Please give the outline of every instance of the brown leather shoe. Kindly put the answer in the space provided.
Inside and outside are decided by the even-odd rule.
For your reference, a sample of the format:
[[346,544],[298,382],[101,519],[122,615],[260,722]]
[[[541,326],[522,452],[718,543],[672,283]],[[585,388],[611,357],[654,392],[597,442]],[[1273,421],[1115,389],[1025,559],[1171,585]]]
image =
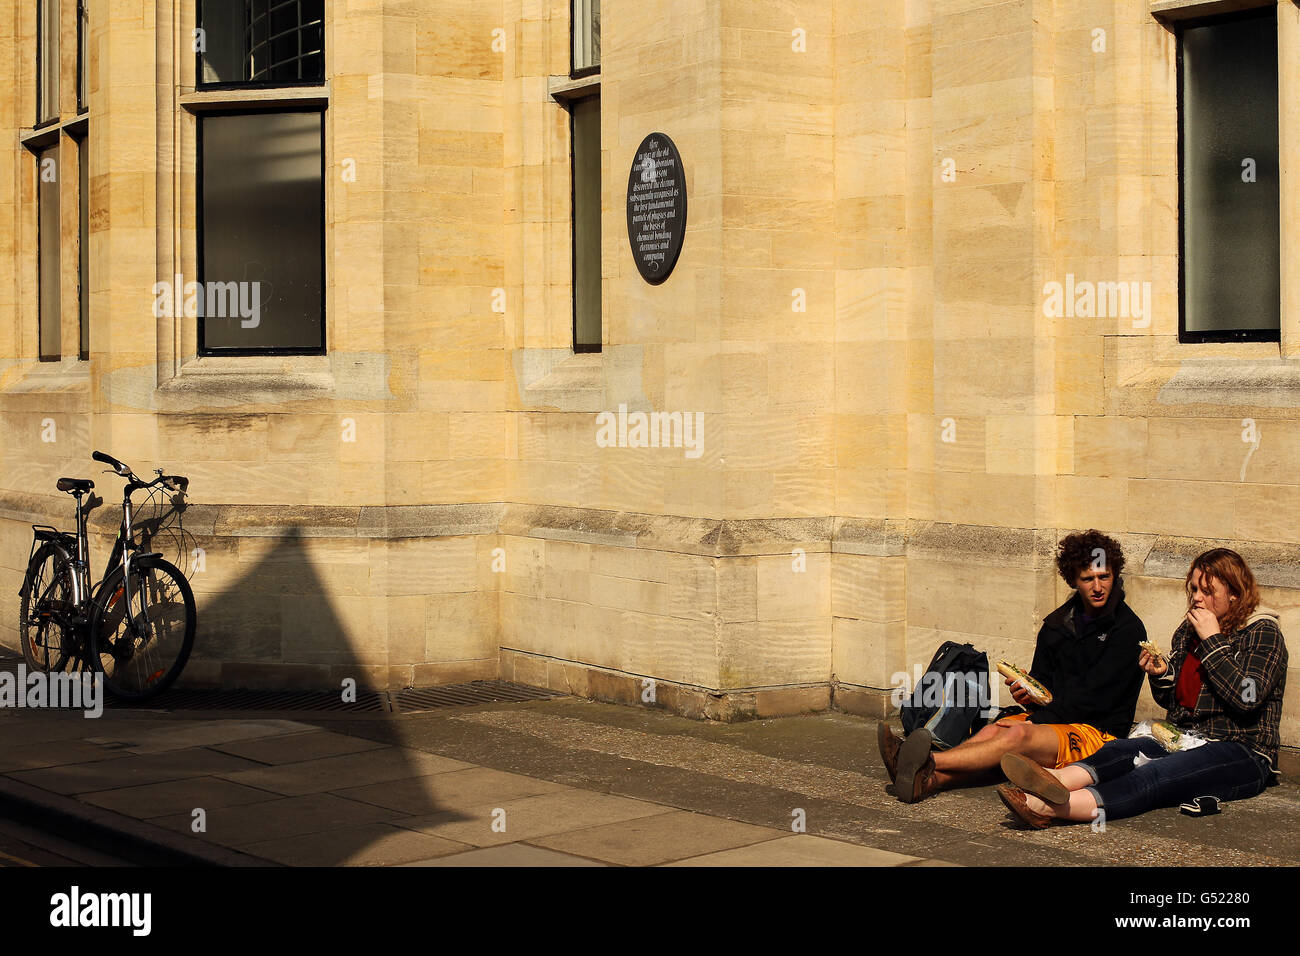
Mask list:
[[926,728],[918,728],[903,741],[899,749],[894,783],[896,795],[901,802],[914,803],[935,792],[938,788],[934,781],[935,765],[930,753],[933,737]]
[[925,763],[913,779],[913,786],[911,795],[912,799],[903,801],[909,803],[918,802],[936,793],[941,789],[936,780],[936,765],[932,755],[927,757]]
[[1001,758],[1000,765],[1003,772],[1011,783],[1025,792],[1030,793],[1050,804],[1062,804],[1069,800],[1069,792],[1058,779],[1026,756],[1015,753],[1007,753]]
[[1024,791],[1017,787],[1006,784],[996,786],[996,793],[1007,808],[1016,816],[1031,827],[1037,829],[1043,829],[1052,825],[1056,821],[1053,817],[1033,811],[1027,804],[1026,795]]
[[891,782],[895,782],[897,775],[899,749],[903,743],[903,739],[894,734],[886,721],[878,721],[877,734],[879,752]]

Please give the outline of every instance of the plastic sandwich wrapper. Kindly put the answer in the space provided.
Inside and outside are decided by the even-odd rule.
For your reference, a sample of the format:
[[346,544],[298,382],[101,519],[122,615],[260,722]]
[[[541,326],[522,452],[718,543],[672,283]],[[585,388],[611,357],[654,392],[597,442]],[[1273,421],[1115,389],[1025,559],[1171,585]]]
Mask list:
[[[1171,723],[1167,721],[1153,721],[1147,720],[1138,724],[1129,735],[1129,739],[1144,737],[1148,737],[1162,743],[1166,750],[1172,753],[1194,749],[1208,742],[1206,739],[1191,731],[1179,730]],[[1166,743],[1156,736],[1154,729],[1156,725],[1161,725],[1168,730],[1172,730],[1176,736],[1175,740],[1170,743]],[[1144,754],[1137,754],[1134,759],[1134,768],[1140,767],[1152,760]]]

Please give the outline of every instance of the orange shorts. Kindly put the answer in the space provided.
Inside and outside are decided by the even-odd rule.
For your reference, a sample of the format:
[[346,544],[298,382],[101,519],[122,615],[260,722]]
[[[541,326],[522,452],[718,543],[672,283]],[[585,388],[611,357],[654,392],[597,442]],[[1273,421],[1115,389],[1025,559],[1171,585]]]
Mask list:
[[[1118,738],[1099,730],[1091,725],[1080,723],[1071,724],[1048,724],[1036,725],[1050,728],[1057,734],[1058,740],[1057,760],[1053,768],[1059,769],[1077,761],[1085,759],[1095,753],[1106,743]],[[1029,715],[1023,713],[1002,718],[1002,720],[1026,721]]]

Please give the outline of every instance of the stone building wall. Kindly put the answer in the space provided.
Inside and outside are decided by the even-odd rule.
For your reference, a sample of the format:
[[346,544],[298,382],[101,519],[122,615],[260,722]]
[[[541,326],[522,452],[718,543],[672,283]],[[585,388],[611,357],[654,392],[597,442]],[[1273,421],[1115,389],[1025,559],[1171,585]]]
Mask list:
[[[1026,663],[1040,619],[1069,595],[1052,565],[1052,546],[1066,531],[1097,526],[1126,544],[1129,601],[1163,643],[1182,615],[1181,580],[1191,556],[1214,543],[1237,547],[1253,565],[1287,632],[1300,632],[1300,423],[1300,306],[1284,253],[1282,343],[1179,344],[1177,116],[1172,18],[1244,4],[1049,0],[668,0],[603,3],[601,95],[603,351],[575,355],[572,340],[568,2],[557,0],[329,3],[326,129],[327,356],[196,359],[193,327],[149,314],[151,284],[195,265],[195,117],[215,104],[198,93],[183,38],[193,2],[100,3],[91,24],[91,361],[36,362],[35,160],[17,141],[0,167],[0,357],[0,586],[16,590],[33,520],[66,520],[55,477],[87,473],[92,448],[192,476],[186,523],[206,562],[192,577],[200,600],[201,642],[185,679],[202,683],[333,686],[344,675],[385,687],[498,675],[616,700],[647,701],[696,715],[778,714],[832,706],[883,714],[891,684],[953,638]],[[684,158],[690,225],[674,274],[656,287],[640,279],[627,247],[624,194],[635,147],[651,131],[670,135]],[[0,70],[13,77],[0,118],[19,140],[31,134],[34,18],[23,3],[0,3]],[[1150,320],[1045,316],[1045,287],[1066,280],[1151,283]],[[677,448],[600,447],[595,416],[620,409],[701,415],[700,456]],[[1280,3],[1282,152],[1296,137],[1300,12]],[[75,286],[65,282],[64,355],[75,336]],[[1283,170],[1283,252],[1297,217]],[[75,239],[75,182],[64,195],[64,235]],[[1297,705],[1288,702],[1284,740],[1300,742]],[[0,642],[16,641],[12,615],[0,618]],[[1261,437],[1247,459],[1246,418]]]

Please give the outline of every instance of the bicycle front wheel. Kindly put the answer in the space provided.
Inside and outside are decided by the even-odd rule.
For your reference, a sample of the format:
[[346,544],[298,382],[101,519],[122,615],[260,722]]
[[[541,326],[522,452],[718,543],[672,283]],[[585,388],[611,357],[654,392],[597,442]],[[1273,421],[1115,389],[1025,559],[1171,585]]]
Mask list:
[[130,589],[131,617],[126,616],[127,599],[122,568],[117,568],[100,589],[90,630],[90,655],[93,665],[104,674],[106,689],[116,697],[139,701],[161,692],[177,678],[184,667],[192,648],[196,627],[196,611],[192,589],[184,576],[173,564],[157,558],[143,558],[131,564]]

